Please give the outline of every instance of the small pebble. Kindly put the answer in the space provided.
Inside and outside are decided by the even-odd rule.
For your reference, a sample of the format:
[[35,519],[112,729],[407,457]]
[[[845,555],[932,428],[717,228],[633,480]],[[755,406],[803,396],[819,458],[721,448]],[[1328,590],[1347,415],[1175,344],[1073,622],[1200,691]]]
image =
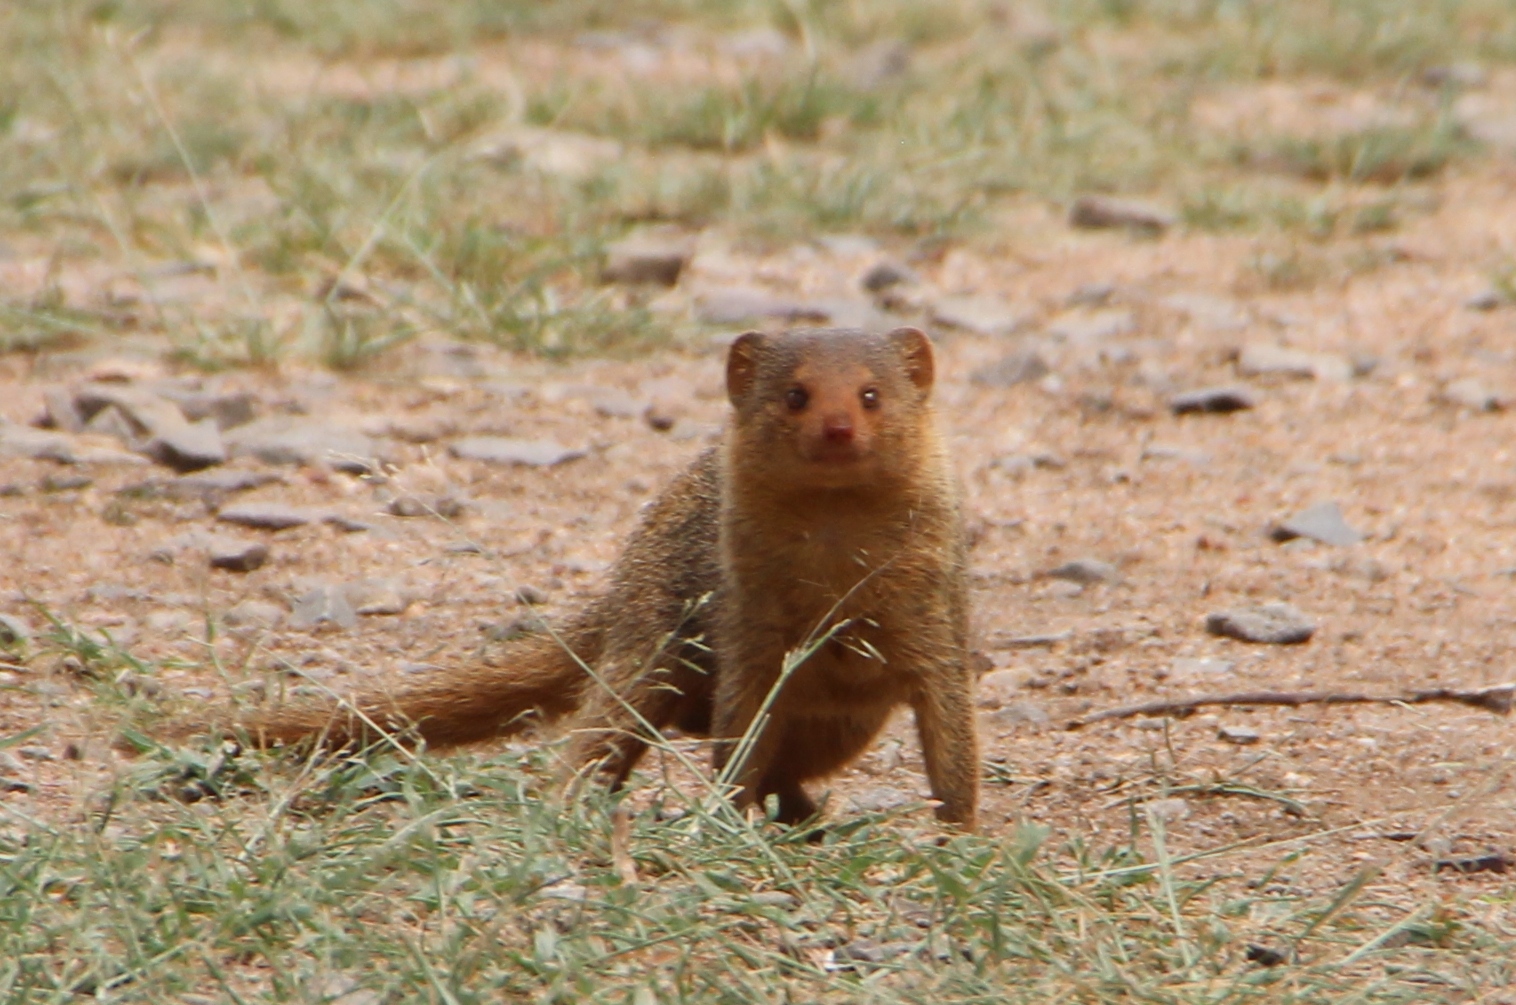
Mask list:
[[1280,603],[1218,611],[1207,615],[1206,630],[1212,634],[1244,641],[1265,644],[1299,644],[1308,641],[1316,630],[1316,624],[1291,605]]
[[1204,388],[1177,394],[1170,401],[1170,408],[1176,414],[1212,413],[1223,414],[1256,408],[1257,400],[1255,393],[1245,387],[1233,385],[1228,386]]
[[1225,742],[1237,745],[1250,745],[1258,743],[1262,738],[1260,733],[1247,727],[1230,725],[1223,725],[1218,728],[1218,738]]

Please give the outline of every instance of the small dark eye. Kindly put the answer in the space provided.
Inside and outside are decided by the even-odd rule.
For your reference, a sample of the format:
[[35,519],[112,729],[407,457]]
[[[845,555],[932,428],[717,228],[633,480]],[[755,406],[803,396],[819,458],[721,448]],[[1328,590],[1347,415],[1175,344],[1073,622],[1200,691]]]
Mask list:
[[880,396],[879,391],[875,388],[866,388],[860,394],[860,399],[864,408],[869,410],[878,409],[880,402]]
[[804,388],[798,387],[794,387],[787,391],[785,397],[785,402],[788,408],[792,411],[799,411],[804,409],[809,401],[809,394]]

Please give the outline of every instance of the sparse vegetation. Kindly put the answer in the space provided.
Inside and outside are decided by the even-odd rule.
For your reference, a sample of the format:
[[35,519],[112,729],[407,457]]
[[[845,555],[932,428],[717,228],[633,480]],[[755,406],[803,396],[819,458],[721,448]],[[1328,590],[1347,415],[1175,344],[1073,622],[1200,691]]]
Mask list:
[[[72,295],[47,308],[48,287],[6,292],[0,339],[9,348],[146,326],[219,366],[302,350],[345,367],[420,325],[557,354],[649,345],[647,329],[604,310],[593,267],[600,245],[641,220],[666,220],[774,239],[834,230],[914,238],[986,239],[996,206],[1025,199],[1061,201],[1082,190],[1185,191],[1186,218],[1196,226],[1361,233],[1395,227],[1393,212],[1324,228],[1318,216],[1251,207],[1319,202],[1318,187],[1411,184],[1476,151],[1439,109],[1447,94],[1418,88],[1418,73],[1461,60],[1500,60],[1516,52],[1516,16],[1496,0],[1260,4],[1080,2],[1017,6],[800,3],[451,3],[440,9],[417,3],[47,3],[31,0],[1,12],[0,229],[140,280],[135,309],[102,306]],[[1220,87],[1296,77],[1372,92],[1414,121],[1233,141],[1195,119],[1194,100]],[[417,316],[411,322],[360,334],[353,320],[333,326],[317,293],[338,273],[374,280]],[[552,163],[478,155],[526,125],[622,143],[611,156],[570,152]],[[216,282],[183,309],[157,294],[155,270],[178,261],[212,265]],[[1284,194],[1249,166],[1279,169],[1300,179]]]

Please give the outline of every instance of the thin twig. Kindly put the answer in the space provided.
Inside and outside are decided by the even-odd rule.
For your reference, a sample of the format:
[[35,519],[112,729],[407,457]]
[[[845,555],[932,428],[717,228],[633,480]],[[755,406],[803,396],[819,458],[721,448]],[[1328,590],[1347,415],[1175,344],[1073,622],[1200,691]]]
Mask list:
[[1201,696],[1183,699],[1159,700],[1100,711],[1069,722],[1065,727],[1071,730],[1102,721],[1161,715],[1187,716],[1201,708],[1215,706],[1278,706],[1295,707],[1311,704],[1384,704],[1405,705],[1438,702],[1456,703],[1508,715],[1516,705],[1516,682],[1473,690],[1442,688],[1415,691],[1400,695],[1374,695],[1352,692],[1283,692],[1267,691]]

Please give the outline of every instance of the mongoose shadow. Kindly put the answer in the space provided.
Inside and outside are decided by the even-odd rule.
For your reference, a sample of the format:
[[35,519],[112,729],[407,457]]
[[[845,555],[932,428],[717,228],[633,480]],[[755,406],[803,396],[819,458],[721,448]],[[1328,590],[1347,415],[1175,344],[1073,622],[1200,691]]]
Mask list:
[[567,718],[573,733],[565,756],[573,771],[597,766],[615,788],[624,784],[658,730],[715,737],[713,764],[719,772],[768,700],[767,717],[730,774],[739,810],[777,795],[779,820],[798,824],[817,813],[803,783],[835,773],[862,754],[900,704],[912,707],[939,819],[972,830],[976,822],[979,764],[967,643],[966,549],[956,486],[930,403],[936,365],[930,339],[915,328],[882,333],[830,328],[743,334],[730,347],[725,384],[734,410],[722,443],[698,456],[651,504],[612,568],[608,590],[556,630],[514,642],[495,658],[439,672],[431,679],[391,694],[364,693],[339,706],[298,705],[275,709],[242,724],[255,741],[270,745],[317,737],[332,747],[372,739],[373,726],[411,729],[434,748],[498,738],[537,720]]

